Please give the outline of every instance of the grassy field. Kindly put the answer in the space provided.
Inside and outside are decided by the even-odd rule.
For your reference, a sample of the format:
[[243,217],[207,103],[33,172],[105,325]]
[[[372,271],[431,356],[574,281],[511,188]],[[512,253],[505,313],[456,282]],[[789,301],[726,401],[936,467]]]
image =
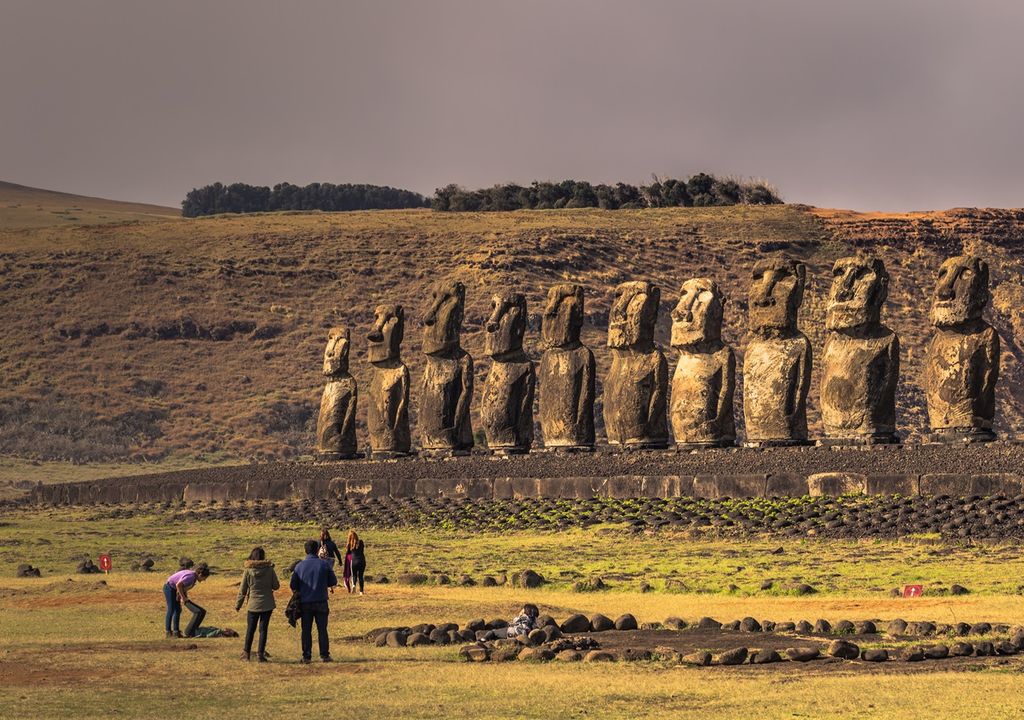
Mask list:
[[166,220],[180,216],[180,209],[141,203],[134,203],[90,197],[35,188],[0,181],[0,230],[16,230],[67,225],[87,225],[131,221]]
[[[216,717],[240,711],[259,718],[293,713],[360,717],[847,717],[851,714],[890,717],[907,712],[951,718],[1016,716],[1023,664],[1016,662],[969,672],[946,672],[936,663],[926,671],[908,672],[897,662],[869,674],[850,669],[687,668],[651,662],[600,665],[464,664],[453,647],[379,649],[355,638],[373,627],[511,616],[527,600],[560,619],[573,612],[634,613],[640,621],[709,615],[725,621],[749,615],[776,620],[854,619],[1022,622],[1024,599],[1016,593],[1023,563],[1019,546],[944,546],[931,541],[854,543],[812,541],[698,542],[668,535],[630,536],[610,527],[556,534],[467,535],[458,533],[374,532],[366,534],[370,575],[396,576],[411,571],[480,577],[533,568],[553,582],[537,590],[429,585],[369,584],[363,597],[334,594],[332,614],[333,665],[299,666],[298,638],[278,610],[271,623],[270,665],[240,663],[238,639],[184,641],[163,639],[160,584],[182,554],[211,562],[217,573],[192,593],[209,611],[208,624],[242,630],[244,617],[234,614],[233,603],[242,560],[253,544],[264,544],[280,568],[299,555],[299,546],[316,528],[289,523],[172,523],[162,514],[96,521],[92,511],[15,511],[0,518],[0,715],[7,718],[79,717]],[[913,601],[889,597],[888,587],[920,581],[931,587],[960,581],[973,591],[965,596],[929,595]],[[702,591],[639,593],[634,577],[674,572]],[[72,575],[79,557],[112,551],[116,570],[108,577]],[[797,578],[819,589],[814,595],[795,596],[783,590],[759,591],[763,578],[784,582]],[[596,594],[571,591],[573,577],[600,574],[613,588]],[[154,573],[127,572],[126,565],[144,554],[157,560]],[[43,579],[13,579],[18,561],[42,567]]]

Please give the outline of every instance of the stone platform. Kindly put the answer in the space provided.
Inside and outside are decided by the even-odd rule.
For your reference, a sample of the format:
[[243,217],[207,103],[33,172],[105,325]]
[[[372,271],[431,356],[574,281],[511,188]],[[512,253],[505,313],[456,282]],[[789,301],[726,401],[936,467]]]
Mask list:
[[503,458],[481,454],[447,459],[409,458],[385,461],[355,460],[324,463],[271,463],[200,469],[34,487],[26,501],[38,504],[79,504],[173,501],[196,502],[263,499],[279,500],[303,498],[442,497],[477,499],[610,497],[614,498],[691,496],[700,498],[867,494],[978,496],[995,495],[1016,496],[1024,492],[1024,443],[999,442],[980,445],[918,445],[847,448],[803,447],[764,449],[713,449],[682,453],[670,451],[616,452],[604,449],[584,454],[534,453]]

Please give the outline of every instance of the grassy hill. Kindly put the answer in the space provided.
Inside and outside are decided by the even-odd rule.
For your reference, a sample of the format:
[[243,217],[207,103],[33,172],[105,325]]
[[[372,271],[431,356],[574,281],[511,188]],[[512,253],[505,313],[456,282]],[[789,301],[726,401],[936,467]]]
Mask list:
[[119,221],[165,219],[180,217],[180,209],[147,204],[116,201],[34,188],[0,181],[0,230],[45,227],[57,225],[73,225],[107,223]]
[[818,429],[817,399],[825,305],[832,261],[859,246],[882,256],[894,279],[884,320],[901,335],[904,351],[898,422],[908,432],[923,430],[925,417],[920,385],[923,346],[930,333],[927,311],[936,269],[945,257],[965,250],[990,258],[995,306],[988,314],[1003,338],[1003,369],[998,400],[1000,431],[1017,430],[1024,420],[1024,389],[1017,338],[1024,338],[1024,264],[1019,251],[1024,234],[1024,211],[969,210],[884,216],[786,206],[626,211],[579,210],[447,215],[424,210],[341,213],[290,213],[60,226],[0,231],[0,319],[5,334],[0,352],[0,454],[34,460],[220,462],[236,458],[284,458],[308,452],[321,385],[320,359],[329,326],[347,323],[353,330],[352,368],[358,380],[366,384],[365,337],[377,302],[400,301],[408,309],[405,354],[417,388],[421,363],[419,319],[430,283],[445,276],[465,281],[468,300],[464,344],[476,358],[481,383],[489,365],[481,350],[491,290],[505,285],[528,293],[532,321],[527,350],[539,357],[537,319],[548,284],[574,280],[588,286],[585,340],[597,353],[600,379],[610,362],[604,342],[613,287],[626,279],[648,279],[661,286],[663,301],[657,334],[668,354],[669,314],[684,278],[700,274],[718,279],[728,296],[725,339],[742,351],[746,329],[746,288],[753,262],[761,255],[784,254],[808,263],[808,288],[800,323],[817,352],[810,404],[812,426]]

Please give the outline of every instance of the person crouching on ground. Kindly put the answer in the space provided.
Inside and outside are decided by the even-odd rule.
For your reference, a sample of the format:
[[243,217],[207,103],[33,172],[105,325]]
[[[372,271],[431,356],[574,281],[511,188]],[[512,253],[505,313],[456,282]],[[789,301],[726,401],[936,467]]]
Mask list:
[[267,560],[263,547],[257,547],[252,550],[248,560],[244,564],[244,570],[236,604],[236,612],[240,610],[248,596],[247,613],[247,624],[242,659],[248,661],[251,657],[252,645],[257,626],[259,627],[259,639],[257,657],[259,662],[267,662],[266,647],[270,617],[276,605],[274,592],[281,587],[272,562]]
[[507,627],[489,631],[484,639],[491,639],[514,638],[527,635],[535,628],[536,621],[539,615],[539,611],[536,605],[528,603],[524,605],[521,611],[511,622]]
[[180,628],[180,618],[182,610],[182,605],[188,603],[188,592],[196,583],[204,581],[209,575],[209,568],[206,563],[200,563],[193,568],[182,569],[168,577],[163,587],[164,595],[167,607],[165,618],[165,629],[167,637],[183,637]]
[[320,545],[316,540],[310,540],[305,543],[306,557],[294,567],[290,582],[290,588],[299,594],[301,618],[300,632],[303,664],[311,662],[312,644],[312,627],[315,621],[317,629],[320,658],[324,662],[331,662],[327,625],[329,612],[328,589],[338,585],[337,577],[329,563],[317,556]]

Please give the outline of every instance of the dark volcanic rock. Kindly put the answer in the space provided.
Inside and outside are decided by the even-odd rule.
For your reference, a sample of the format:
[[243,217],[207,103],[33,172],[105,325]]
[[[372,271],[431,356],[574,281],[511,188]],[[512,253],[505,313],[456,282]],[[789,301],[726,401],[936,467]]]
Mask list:
[[750,662],[753,664],[766,664],[780,662],[782,659],[776,650],[769,648],[763,648],[751,657]]
[[862,660],[869,662],[885,662],[889,659],[889,655],[887,649],[874,648],[876,649],[867,649],[862,652]]
[[719,665],[737,665],[741,664],[746,660],[748,653],[748,649],[744,647],[737,648],[725,651],[719,654],[717,661]]
[[786,648],[785,653],[786,657],[795,662],[807,662],[815,659],[820,656],[820,651],[818,647],[802,647]]
[[609,618],[602,614],[598,613],[591,616],[590,621],[591,628],[595,632],[602,632],[615,629],[615,623]]
[[615,620],[614,624],[615,630],[626,631],[638,629],[638,624],[635,617],[631,614],[627,613],[620,616]]
[[856,644],[843,640],[834,640],[828,647],[826,651],[829,656],[849,660],[856,660],[860,655],[860,649]]
[[591,628],[590,620],[585,616],[581,614],[573,614],[561,624],[560,629],[563,633],[570,634],[590,632]]

